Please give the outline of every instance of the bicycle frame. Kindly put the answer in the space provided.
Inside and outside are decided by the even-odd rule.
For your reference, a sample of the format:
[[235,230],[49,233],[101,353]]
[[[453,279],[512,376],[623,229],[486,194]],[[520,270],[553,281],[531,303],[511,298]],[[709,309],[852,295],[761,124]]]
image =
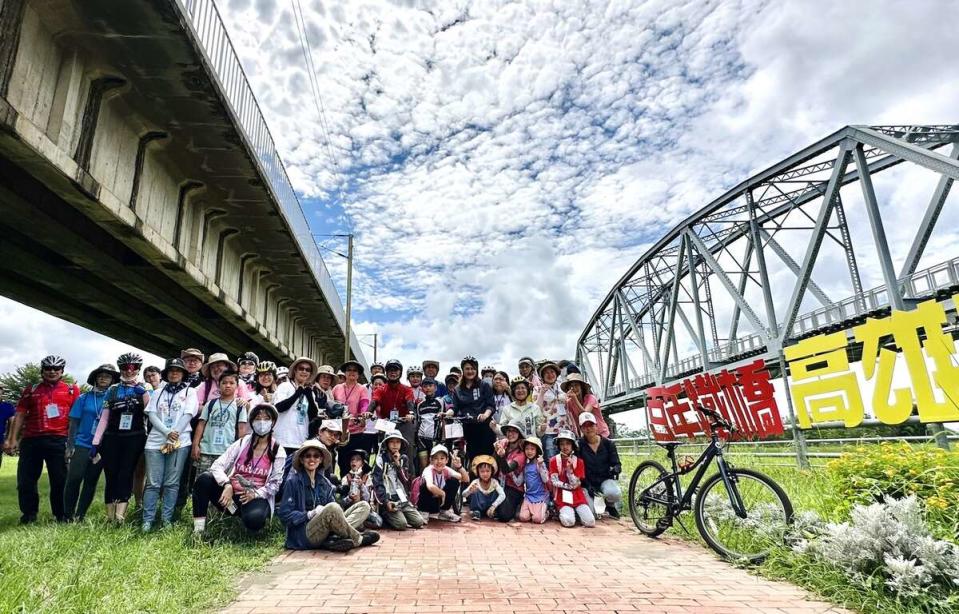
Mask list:
[[[665,483],[666,487],[671,489],[675,501],[663,500],[650,496],[651,500],[666,506],[672,516],[676,516],[681,512],[692,509],[692,497],[702,481],[711,462],[716,459],[720,475],[730,495],[730,502],[734,511],[738,517],[745,519],[747,515],[738,489],[735,485],[737,478],[730,472],[714,429],[711,435],[711,442],[692,465],[685,469],[679,469],[676,457],[676,446],[670,446],[666,448],[667,455],[671,462],[672,472],[662,477],[644,490],[647,492],[661,483]],[[684,493],[679,477],[695,471],[697,470]],[[673,486],[669,486],[668,480],[672,480]]]

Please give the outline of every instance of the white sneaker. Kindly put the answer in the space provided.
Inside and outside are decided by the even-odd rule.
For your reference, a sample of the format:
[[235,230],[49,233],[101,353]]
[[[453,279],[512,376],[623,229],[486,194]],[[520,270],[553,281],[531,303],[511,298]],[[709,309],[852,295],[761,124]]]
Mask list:
[[450,510],[442,510],[438,515],[438,519],[451,522],[460,522],[461,518],[460,516]]
[[431,513],[427,516],[429,520],[436,520],[440,519],[440,514],[436,513]]

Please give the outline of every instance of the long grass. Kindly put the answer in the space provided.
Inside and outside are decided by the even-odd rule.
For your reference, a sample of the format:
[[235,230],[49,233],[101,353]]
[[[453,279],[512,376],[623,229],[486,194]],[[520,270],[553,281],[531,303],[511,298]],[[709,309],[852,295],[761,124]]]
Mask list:
[[85,522],[63,526],[53,522],[49,509],[46,473],[41,478],[41,512],[38,524],[24,527],[18,526],[19,514],[16,491],[16,459],[7,457],[0,468],[0,612],[55,612],[59,614],[97,612],[168,612],[204,611],[229,602],[235,595],[235,579],[239,574],[259,568],[282,548],[282,532],[276,524],[260,538],[249,538],[230,521],[213,523],[210,540],[196,541],[191,538],[192,521],[187,518],[169,529],[145,535],[139,532],[136,512],[123,527],[108,526],[103,519],[102,493],[98,496]]

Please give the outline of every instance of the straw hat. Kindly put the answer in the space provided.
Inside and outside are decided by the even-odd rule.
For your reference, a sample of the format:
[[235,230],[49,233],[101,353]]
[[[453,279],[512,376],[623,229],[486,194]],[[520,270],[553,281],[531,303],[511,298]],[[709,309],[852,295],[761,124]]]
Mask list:
[[314,439],[310,439],[303,442],[294,454],[293,458],[292,465],[295,470],[303,470],[301,457],[304,452],[311,449],[317,449],[321,454],[321,463],[320,470],[324,470],[332,464],[332,455],[321,441]]
[[308,364],[311,368],[311,371],[314,376],[316,375],[318,370],[318,366],[316,362],[311,359],[307,357],[300,357],[295,360],[289,366],[289,373],[292,380],[299,364],[304,363]]
[[209,377],[209,370],[212,365],[219,362],[223,362],[227,364],[230,370],[237,371],[237,366],[233,361],[229,359],[228,355],[222,352],[218,352],[211,355],[206,363],[201,368],[201,373],[204,378]]
[[571,383],[576,382],[580,383],[584,391],[584,396],[591,393],[591,387],[589,383],[585,381],[581,374],[577,373],[567,374],[567,377],[560,386],[563,392],[567,392]]

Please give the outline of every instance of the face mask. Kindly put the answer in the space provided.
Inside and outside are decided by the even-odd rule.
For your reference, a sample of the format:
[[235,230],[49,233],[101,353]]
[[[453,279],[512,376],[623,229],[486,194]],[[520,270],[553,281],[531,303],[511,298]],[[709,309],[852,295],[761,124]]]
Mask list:
[[273,425],[272,421],[268,420],[257,420],[253,422],[252,427],[255,433],[260,436],[264,436],[268,434],[272,429]]
[[483,381],[488,384],[492,384],[492,377],[485,377],[484,376]]

